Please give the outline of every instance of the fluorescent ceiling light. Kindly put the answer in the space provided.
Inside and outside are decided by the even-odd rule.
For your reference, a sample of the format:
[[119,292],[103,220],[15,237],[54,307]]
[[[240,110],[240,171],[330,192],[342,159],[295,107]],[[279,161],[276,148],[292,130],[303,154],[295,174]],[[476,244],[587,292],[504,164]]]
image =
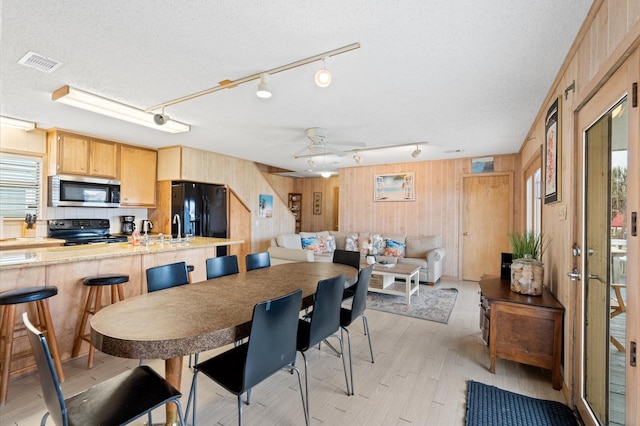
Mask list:
[[13,118],[2,116],[0,116],[0,125],[10,127],[18,128],[23,130],[28,131],[35,129],[36,125],[34,122],[31,122]]
[[52,100],[86,110],[151,128],[171,133],[180,133],[190,131],[190,126],[186,124],[172,120],[167,120],[165,124],[159,125],[154,122],[154,114],[149,112],[102,97],[67,86],[65,86],[52,93]]

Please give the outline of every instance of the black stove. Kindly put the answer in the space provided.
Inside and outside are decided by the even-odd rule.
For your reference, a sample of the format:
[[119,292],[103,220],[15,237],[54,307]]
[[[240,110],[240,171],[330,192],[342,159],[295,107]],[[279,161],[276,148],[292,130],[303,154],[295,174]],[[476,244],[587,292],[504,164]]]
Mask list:
[[109,235],[110,223],[109,219],[57,219],[48,221],[48,238],[65,239],[65,246],[69,246],[91,244],[97,244],[121,242],[125,242],[128,240],[126,236]]

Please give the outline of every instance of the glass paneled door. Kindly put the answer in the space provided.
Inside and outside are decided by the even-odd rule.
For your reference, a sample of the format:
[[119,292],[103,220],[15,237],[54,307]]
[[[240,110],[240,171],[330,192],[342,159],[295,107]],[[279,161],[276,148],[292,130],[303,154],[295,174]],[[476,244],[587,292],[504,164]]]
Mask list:
[[580,290],[582,307],[581,364],[579,383],[580,393],[579,409],[583,418],[588,417],[587,424],[613,425],[625,423],[625,408],[626,386],[625,380],[626,302],[626,267],[627,209],[628,131],[627,96],[623,96],[583,128],[583,143],[579,150],[581,191],[578,198],[579,210],[582,214],[582,225],[579,232],[582,249]]

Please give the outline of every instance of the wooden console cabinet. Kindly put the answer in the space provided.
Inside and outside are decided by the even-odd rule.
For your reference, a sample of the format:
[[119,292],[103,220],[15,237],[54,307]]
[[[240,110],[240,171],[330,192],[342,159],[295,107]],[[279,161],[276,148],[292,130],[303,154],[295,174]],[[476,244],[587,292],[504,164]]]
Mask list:
[[542,296],[532,296],[522,295],[511,291],[509,280],[484,275],[480,280],[481,298],[480,321],[484,339],[484,330],[488,329],[488,339],[490,358],[489,372],[495,373],[496,357],[548,369],[552,371],[552,384],[554,389],[562,389],[561,358],[564,308],[544,286]]

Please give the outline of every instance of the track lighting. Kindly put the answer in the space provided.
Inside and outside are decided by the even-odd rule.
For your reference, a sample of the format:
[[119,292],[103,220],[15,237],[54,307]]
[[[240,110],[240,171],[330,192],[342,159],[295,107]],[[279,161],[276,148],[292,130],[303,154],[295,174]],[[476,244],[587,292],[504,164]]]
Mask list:
[[[360,43],[353,43],[353,44],[319,54],[294,62],[234,80],[226,79],[219,82],[217,86],[210,88],[153,106],[144,110],[147,112],[155,111],[161,108],[190,100],[208,94],[227,89],[231,89],[237,87],[241,84],[249,82],[257,79],[264,75],[271,75],[296,68],[305,65],[322,60],[324,62],[327,58],[342,54],[360,48]],[[331,76],[328,69],[324,68],[316,73],[316,81],[318,85],[322,87],[328,86],[331,81]],[[321,83],[318,83],[318,78],[322,76],[323,71],[328,74],[321,78]]]
[[354,161],[358,164],[360,164],[362,162],[362,158],[361,157],[356,150],[354,157],[353,155],[353,157]]
[[416,145],[416,149],[411,153],[411,156],[414,158],[418,157],[421,153],[421,150],[418,145]]
[[313,168],[315,164],[315,163],[312,158],[309,158],[307,161],[308,166],[309,164],[310,169],[314,169]]
[[256,93],[258,97],[263,98],[270,98],[272,95],[269,84],[267,82],[267,78],[268,74],[264,73],[260,75],[260,82],[258,86],[258,89]]
[[330,72],[326,67],[326,57],[322,59],[323,64],[323,68],[318,71],[315,75],[315,81],[318,86],[322,88],[328,87],[331,83],[332,76]]

